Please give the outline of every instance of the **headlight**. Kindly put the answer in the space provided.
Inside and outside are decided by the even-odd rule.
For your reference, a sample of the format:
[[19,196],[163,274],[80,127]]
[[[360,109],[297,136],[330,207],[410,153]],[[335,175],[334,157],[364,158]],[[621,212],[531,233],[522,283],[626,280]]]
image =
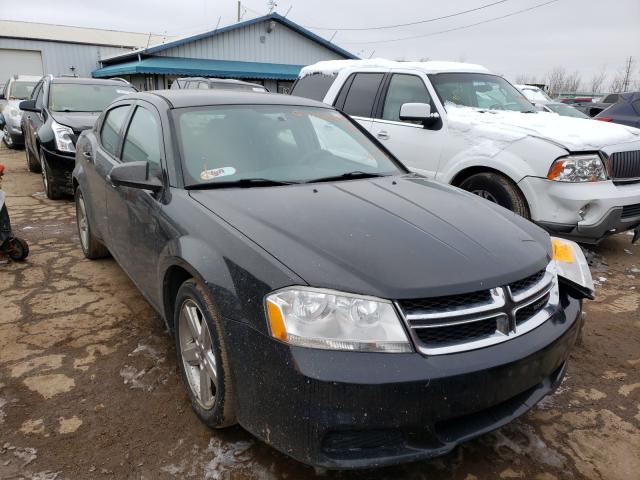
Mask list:
[[551,237],[552,251],[552,255],[556,265],[558,276],[562,277],[578,287],[588,298],[592,298],[595,290],[590,270],[586,258],[577,243],[567,240],[554,237]]
[[375,298],[306,287],[291,287],[266,296],[266,310],[271,336],[289,344],[313,348],[354,351],[383,352],[411,352],[412,348],[401,322],[391,302]]
[[9,116],[15,117],[19,117],[20,116],[20,112],[19,110],[15,108],[11,108],[9,111]]
[[73,130],[69,127],[61,125],[54,121],[53,120],[51,126],[54,133],[55,138],[56,142],[56,146],[59,151],[66,152],[75,152],[75,147],[72,138],[74,134]]
[[562,182],[594,182],[608,180],[603,162],[598,155],[571,155],[571,156],[559,158],[552,165],[547,176],[548,179]]

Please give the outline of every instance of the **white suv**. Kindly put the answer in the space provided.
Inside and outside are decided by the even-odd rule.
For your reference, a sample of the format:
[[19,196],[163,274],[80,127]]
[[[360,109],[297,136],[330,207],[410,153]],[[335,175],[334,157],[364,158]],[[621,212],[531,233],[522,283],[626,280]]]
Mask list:
[[640,235],[640,130],[593,120],[565,117],[538,111],[519,91],[503,78],[478,65],[444,62],[405,63],[382,60],[346,60],[322,62],[303,68],[291,94],[316,99],[335,106],[353,117],[411,169],[428,177],[457,186],[482,196],[534,221],[553,233],[595,244],[612,233],[633,229]]

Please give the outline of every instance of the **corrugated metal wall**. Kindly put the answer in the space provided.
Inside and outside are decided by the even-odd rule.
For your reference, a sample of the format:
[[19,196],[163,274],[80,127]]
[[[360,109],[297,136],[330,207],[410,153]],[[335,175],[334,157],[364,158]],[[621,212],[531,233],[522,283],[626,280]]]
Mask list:
[[211,37],[191,42],[159,52],[158,55],[178,57],[242,61],[306,65],[323,60],[342,59],[343,57],[301,35],[282,24],[275,22],[271,33],[267,32],[269,22],[266,21]]
[[[125,48],[56,42],[5,38],[0,38],[0,49],[10,49],[40,51],[42,56],[44,74],[71,74],[70,66],[76,67],[75,73],[80,76],[91,76],[91,72],[99,67],[98,61],[102,58],[124,53],[130,50]],[[22,72],[14,72],[18,74]]]

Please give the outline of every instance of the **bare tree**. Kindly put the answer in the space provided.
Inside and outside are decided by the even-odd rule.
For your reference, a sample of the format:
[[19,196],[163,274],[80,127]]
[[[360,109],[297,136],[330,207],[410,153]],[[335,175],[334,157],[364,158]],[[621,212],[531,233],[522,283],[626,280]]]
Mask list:
[[528,74],[518,74],[515,78],[515,83],[518,84],[524,84],[522,85],[530,84],[534,84],[538,83],[536,78],[535,75],[530,74],[526,73]]
[[551,95],[555,95],[561,93],[564,89],[566,84],[567,74],[565,69],[561,66],[557,66],[552,69],[547,75],[547,83],[549,87],[548,90]]
[[633,57],[629,56],[626,60],[624,66],[617,72],[615,76],[612,80],[610,86],[610,92],[617,93],[624,92],[628,91],[632,81],[632,76],[634,72],[635,64]]
[[606,65],[602,65],[602,66],[598,72],[594,74],[591,78],[590,85],[590,89],[591,93],[602,93],[602,89],[607,76],[607,72]]
[[565,83],[562,90],[569,93],[577,93],[580,89],[581,83],[581,79],[579,71],[575,71],[566,77]]

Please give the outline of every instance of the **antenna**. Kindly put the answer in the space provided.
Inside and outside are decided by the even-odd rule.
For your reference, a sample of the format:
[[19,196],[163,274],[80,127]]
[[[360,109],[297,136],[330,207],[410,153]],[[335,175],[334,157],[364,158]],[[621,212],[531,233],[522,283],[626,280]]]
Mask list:
[[332,42],[336,35],[337,35],[338,31],[336,30],[329,40],[329,42]]
[[287,11],[284,16],[286,18],[292,9],[293,7],[291,4],[289,8]]
[[268,0],[267,4],[268,6],[268,14],[272,14],[277,7],[277,2],[274,0]]

